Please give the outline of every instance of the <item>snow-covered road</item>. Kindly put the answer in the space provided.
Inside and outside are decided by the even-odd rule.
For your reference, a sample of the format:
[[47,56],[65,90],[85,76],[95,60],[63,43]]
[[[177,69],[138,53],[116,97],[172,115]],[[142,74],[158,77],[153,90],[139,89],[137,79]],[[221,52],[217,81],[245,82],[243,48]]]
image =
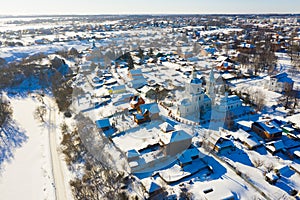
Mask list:
[[56,121],[56,113],[57,111],[55,107],[49,102],[50,103],[49,108],[49,126],[48,128],[50,152],[51,152],[52,170],[53,175],[54,179],[55,190],[56,198],[58,200],[65,200],[67,199],[66,190],[65,184],[63,171],[61,165],[61,159],[59,155],[59,148],[57,145],[57,140],[56,142],[57,135],[56,130],[57,126]]

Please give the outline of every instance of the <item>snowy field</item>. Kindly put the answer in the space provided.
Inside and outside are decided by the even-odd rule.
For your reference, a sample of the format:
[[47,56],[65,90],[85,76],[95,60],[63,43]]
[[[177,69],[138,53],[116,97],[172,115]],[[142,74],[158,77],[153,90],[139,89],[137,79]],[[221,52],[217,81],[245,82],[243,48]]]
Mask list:
[[48,130],[45,126],[40,123],[33,117],[33,113],[37,105],[37,101],[29,97],[24,99],[11,99],[11,103],[13,108],[13,118],[16,122],[24,131],[28,138],[27,141],[14,151],[14,156],[10,162],[5,162],[0,177],[0,187],[1,199],[5,200],[28,199],[34,200],[49,199],[55,199],[54,187],[52,186],[53,180],[51,169]]

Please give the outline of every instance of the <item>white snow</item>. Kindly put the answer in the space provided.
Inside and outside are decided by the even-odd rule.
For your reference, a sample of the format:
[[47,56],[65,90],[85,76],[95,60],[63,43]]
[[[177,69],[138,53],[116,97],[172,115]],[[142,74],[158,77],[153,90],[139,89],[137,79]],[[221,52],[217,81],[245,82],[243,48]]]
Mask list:
[[11,99],[14,113],[13,112],[13,117],[17,124],[24,129],[25,133],[28,137],[28,141],[15,151],[13,160],[9,163],[5,163],[4,169],[1,173],[0,180],[0,189],[1,199],[13,200],[14,199],[29,199],[33,200],[50,199],[54,199],[55,194],[54,189],[52,184],[53,180],[51,170],[48,132],[47,128],[41,125],[32,115],[37,105],[36,101],[30,98],[24,99]]

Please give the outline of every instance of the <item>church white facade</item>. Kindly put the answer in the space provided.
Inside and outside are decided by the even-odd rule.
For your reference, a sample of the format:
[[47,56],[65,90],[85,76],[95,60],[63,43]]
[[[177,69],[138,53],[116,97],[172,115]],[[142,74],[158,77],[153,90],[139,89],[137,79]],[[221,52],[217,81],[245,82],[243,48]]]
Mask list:
[[177,113],[180,117],[184,117],[192,116],[199,120],[201,114],[203,114],[213,108],[219,111],[227,112],[242,107],[242,102],[240,98],[236,95],[232,95],[228,96],[228,95],[225,91],[225,86],[224,82],[220,83],[220,81],[216,82],[222,76],[220,76],[215,79],[214,73],[212,69],[209,75],[206,85],[206,93],[202,85],[202,80],[196,77],[196,73],[193,71],[192,79],[186,83],[185,95],[184,93],[185,98],[180,101],[177,108]]
[[196,77],[196,73],[194,71],[190,82],[186,83],[185,96],[186,98],[183,99],[178,106],[177,113],[178,115],[182,117],[186,117],[192,115],[193,115],[198,118],[200,117],[200,113],[205,111],[211,108],[211,99],[206,95],[202,86],[202,80]]

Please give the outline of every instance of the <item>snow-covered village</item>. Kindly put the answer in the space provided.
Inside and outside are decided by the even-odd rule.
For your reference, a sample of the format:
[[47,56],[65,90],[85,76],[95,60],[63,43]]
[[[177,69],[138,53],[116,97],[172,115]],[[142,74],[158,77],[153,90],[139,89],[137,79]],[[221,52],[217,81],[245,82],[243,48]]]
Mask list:
[[244,199],[300,199],[300,14],[211,14],[167,15],[94,15],[0,16],[0,199],[10,200],[21,199],[59,199],[181,199],[233,200]]

